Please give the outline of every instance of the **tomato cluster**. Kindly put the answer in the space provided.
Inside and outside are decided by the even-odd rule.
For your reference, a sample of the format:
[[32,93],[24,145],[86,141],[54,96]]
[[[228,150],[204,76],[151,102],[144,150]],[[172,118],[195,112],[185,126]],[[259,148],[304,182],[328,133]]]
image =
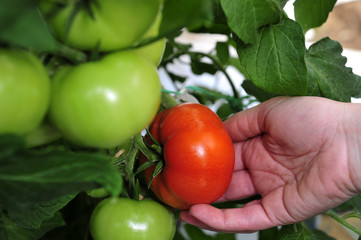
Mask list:
[[139,48],[128,49],[146,38],[157,36],[161,17],[162,0],[132,0],[72,1],[63,5],[51,1],[45,0],[39,2],[39,8],[46,18],[50,28],[59,41],[65,45],[87,53],[93,51],[99,52],[98,60],[88,60],[82,63],[61,65],[50,78],[43,63],[30,51],[22,50],[0,49],[0,117],[0,133],[13,133],[25,135],[37,129],[46,116],[50,123],[57,128],[64,138],[81,146],[99,148],[110,148],[121,144],[126,140],[139,132],[150,123],[157,111],[160,103],[161,87],[157,69],[165,48],[165,39],[161,40]]
[[[68,49],[72,49],[89,57],[80,62],[74,63],[55,53],[46,53],[43,59],[62,60],[53,70],[33,52],[24,49],[0,48],[0,134],[11,133],[27,136],[37,131],[44,124],[55,128],[64,139],[81,146],[93,148],[110,148],[121,145],[149,125],[154,118],[149,131],[162,146],[165,163],[163,171],[153,180],[151,188],[161,201],[175,208],[185,209],[196,203],[211,203],[221,196],[229,185],[234,163],[234,151],[232,143],[218,116],[205,106],[198,104],[182,104],[162,112],[155,118],[161,99],[161,85],[157,70],[165,49],[165,39],[137,48],[142,41],[157,36],[162,17],[162,0],[113,0],[91,1],[65,1],[61,4],[57,1],[39,0],[39,10],[44,16],[52,32],[59,42]],[[173,214],[160,203],[150,200],[137,201],[123,198],[112,197],[101,201],[94,210],[90,222],[90,230],[94,240],[113,239],[159,239],[169,240],[173,238],[175,230],[175,222]],[[155,168],[151,167],[145,170],[145,177],[148,182]]]

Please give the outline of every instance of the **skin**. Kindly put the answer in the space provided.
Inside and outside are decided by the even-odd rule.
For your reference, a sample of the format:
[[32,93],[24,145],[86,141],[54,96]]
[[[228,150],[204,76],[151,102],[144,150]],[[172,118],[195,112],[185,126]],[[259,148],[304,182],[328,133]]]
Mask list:
[[52,93],[49,115],[51,120],[65,138],[79,145],[98,148],[109,148],[122,144],[132,136],[138,133],[152,121],[159,107],[161,94],[161,86],[158,74],[155,66],[138,54],[132,51],[124,51],[111,53],[98,61],[85,63],[74,67],[65,66],[56,73],[53,80]]
[[361,166],[361,127],[358,121],[361,116],[361,106],[357,104],[335,102],[327,99],[312,97],[278,97],[270,100],[253,108],[238,113],[226,121],[224,124],[234,143],[236,155],[236,164],[231,183],[227,191],[218,201],[225,201],[241,199],[257,194],[261,195],[261,199],[253,201],[240,208],[221,210],[205,204],[194,205],[187,211],[183,211],[180,215],[180,219],[194,225],[207,229],[226,232],[251,232],[269,228],[275,226],[289,224],[301,221],[337,206],[361,191],[361,176],[357,171]]
[[45,115],[48,108],[50,95],[50,81],[45,68],[37,57],[31,53],[22,50],[0,49],[0,130],[0,134],[6,133],[25,134],[29,133],[40,125]]
[[[165,50],[166,42],[165,38],[156,41],[139,48],[135,50],[141,54],[150,61],[156,66],[158,67],[162,59]],[[157,17],[154,23],[153,24],[143,36],[142,35],[141,41],[150,38],[155,37],[158,35],[159,27],[161,22],[162,16],[161,12],[159,12]]]
[[120,198],[109,198],[104,200],[97,206],[92,214],[90,221],[90,230],[92,235],[95,240],[144,240],[148,239],[169,240],[173,239],[175,231],[175,220],[173,214],[163,206],[157,202],[150,200],[146,200],[138,201],[130,199]]
[[89,6],[94,17],[89,16],[89,11],[85,8],[81,8],[75,17],[68,32],[67,33],[68,21],[75,8],[75,4],[71,3],[62,8],[53,15],[53,9],[55,6],[47,1],[41,1],[40,7],[43,12],[51,16],[48,20],[53,30],[57,37],[70,46],[84,50],[88,50],[97,49],[103,51],[111,51],[130,46],[140,39],[145,32],[149,29],[156,18],[162,3],[161,0],[103,0]]
[[[182,209],[188,209],[192,204],[203,203],[211,203],[218,199],[226,191],[231,179],[234,166],[234,151],[232,142],[225,129],[220,118],[208,108],[200,104],[187,103],[178,105],[159,114],[153,122],[150,128],[152,135],[163,147],[163,153],[165,164],[161,173],[152,180],[151,188],[160,200],[169,205],[175,208]],[[148,182],[154,170],[154,166],[145,170],[145,177]],[[218,176],[222,176],[221,180]]]

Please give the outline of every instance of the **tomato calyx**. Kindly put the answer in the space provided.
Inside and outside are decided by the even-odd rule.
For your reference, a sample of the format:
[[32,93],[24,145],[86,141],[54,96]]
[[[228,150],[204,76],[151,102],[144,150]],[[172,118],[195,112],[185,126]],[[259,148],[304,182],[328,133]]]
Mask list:
[[140,165],[135,174],[137,174],[145,170],[146,169],[155,165],[155,168],[147,184],[148,188],[150,188],[150,186],[153,180],[163,169],[164,165],[164,161],[162,153],[162,148],[160,144],[153,137],[147,129],[147,134],[144,138],[140,135],[137,135],[134,139],[135,144],[141,152],[141,153],[149,160]]
[[[140,183],[137,175],[142,172],[146,169],[150,167],[155,166],[152,176],[147,184],[149,189],[153,179],[162,171],[164,164],[162,153],[162,148],[159,144],[149,133],[144,137],[140,134],[135,135],[131,140],[131,144],[130,149],[126,150],[121,150],[115,155],[115,159],[114,164],[121,172],[124,177],[126,184],[123,193],[124,196],[135,200],[139,200],[140,192]],[[139,159],[139,165],[136,164]]]

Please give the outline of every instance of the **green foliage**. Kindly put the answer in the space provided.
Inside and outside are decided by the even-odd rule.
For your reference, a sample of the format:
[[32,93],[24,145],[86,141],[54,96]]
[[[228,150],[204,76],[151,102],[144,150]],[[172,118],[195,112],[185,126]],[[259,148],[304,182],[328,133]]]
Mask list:
[[117,170],[111,163],[109,157],[96,154],[84,153],[76,153],[65,150],[50,150],[44,149],[36,151],[24,149],[25,143],[22,138],[14,135],[1,135],[0,140],[0,172],[0,205],[2,210],[0,213],[1,220],[4,224],[0,225],[0,235],[1,239],[20,239],[15,236],[21,235],[21,239],[36,239],[46,232],[55,227],[63,225],[64,223],[58,211],[68,204],[74,197],[77,193],[95,188],[103,185],[112,195],[119,195],[122,187],[122,179]]
[[232,31],[246,44],[255,42],[257,38],[259,28],[268,24],[276,23],[280,20],[282,13],[282,9],[280,5],[277,1],[267,0],[221,0],[221,4],[224,11],[226,15],[228,20],[228,24]]
[[0,40],[12,45],[18,45],[39,50],[55,51],[57,44],[55,38],[51,33],[45,21],[37,8],[37,0],[0,0]]
[[304,38],[301,28],[298,23],[288,19],[283,19],[280,23],[274,25],[270,25],[261,29],[258,34],[254,44],[246,46],[239,44],[238,53],[241,64],[245,69],[244,75],[251,80],[258,87],[269,92],[280,95],[306,95],[307,82],[306,80],[307,70],[304,62],[305,48]]
[[2,226],[0,230],[0,235],[1,239],[15,239],[19,240],[38,239],[46,233],[54,228],[64,225],[64,222],[62,218],[60,213],[56,213],[56,214],[45,221],[35,228],[26,228],[20,227],[15,223],[8,218],[5,214],[0,214],[0,222]]
[[277,239],[284,240],[336,240],[325,233],[316,229],[317,230],[312,230],[308,229],[306,225],[302,223],[298,223],[296,224],[283,226],[279,228],[275,227],[275,228],[268,229],[260,232],[258,240],[279,240]]
[[322,25],[327,19],[329,13],[333,8],[337,0],[321,0],[316,2],[311,0],[298,0],[294,2],[295,11],[295,15],[296,21],[301,24],[304,32],[312,28],[318,27]]
[[[361,77],[353,74],[352,69],[345,66],[347,59],[342,56],[342,47],[338,42],[325,38],[306,48],[305,41],[305,32],[324,23],[337,0],[296,0],[294,4],[295,10],[295,20],[289,19],[282,9],[289,0],[164,0],[163,15],[158,36],[139,44],[146,44],[166,36],[167,44],[160,68],[168,75],[175,90],[170,94],[163,93],[161,108],[165,108],[187,99],[180,97],[191,94],[202,104],[217,106],[215,110],[223,120],[257,102],[261,102],[278,95],[295,96],[321,96],[339,101],[350,102],[352,97],[361,97]],[[137,159],[140,147],[131,141],[125,153],[119,152],[120,158],[113,157],[122,147],[103,150],[79,148],[61,140],[53,128],[25,138],[13,135],[0,135],[0,240],[60,239],[89,239],[88,222],[90,214],[97,201],[84,192],[102,187],[111,195],[136,198],[139,194],[154,197],[140,177]],[[37,7],[38,0],[0,0],[0,45],[7,48],[20,47],[36,52],[52,72],[63,63],[75,64],[100,57],[100,53],[95,49],[91,52],[75,50],[57,42]],[[309,229],[303,222],[290,225],[259,231],[259,240],[329,240],[334,239],[323,232]],[[179,43],[177,37],[186,30],[193,33],[222,34],[226,39],[217,42],[213,49],[206,53],[194,51],[191,44]],[[325,213],[361,236],[361,231],[348,224],[346,220],[351,217],[361,219],[361,196],[357,195],[332,211]],[[183,225],[183,232],[178,231],[174,239],[183,240],[209,239],[230,240],[236,239],[236,234],[209,233],[190,225]],[[187,79],[205,74],[214,75],[219,73],[225,78],[232,89],[232,94],[225,93],[216,88],[205,87],[201,85],[187,86]],[[237,86],[229,73],[230,66],[246,77],[241,86]],[[193,75],[172,71],[173,63],[185,64]],[[216,207],[241,207],[240,204],[226,203]],[[154,156],[160,155],[155,149],[148,150],[148,154]],[[94,0],[78,0],[88,2]],[[155,163],[162,164],[156,159]]]
[[160,26],[159,35],[164,36],[175,33],[185,27],[190,27],[196,25],[206,25],[211,23],[213,19],[213,5],[212,0],[201,0],[197,1],[189,0],[166,0],[164,4],[162,21]]
[[305,59],[308,72],[308,95],[313,95],[320,96],[340,101],[349,102],[351,101],[351,97],[355,96],[360,93],[359,84],[360,86],[360,78],[352,73],[352,69],[345,67],[347,59],[341,55],[342,53],[342,47],[338,42],[330,40],[328,37],[312,45],[307,52]]
[[187,224],[185,224],[184,227],[186,235],[186,237],[182,235],[184,234],[179,233],[175,236],[174,240],[192,239],[193,240],[236,240],[236,235],[231,233],[227,234],[228,233],[213,233],[215,234],[207,233],[197,227]]

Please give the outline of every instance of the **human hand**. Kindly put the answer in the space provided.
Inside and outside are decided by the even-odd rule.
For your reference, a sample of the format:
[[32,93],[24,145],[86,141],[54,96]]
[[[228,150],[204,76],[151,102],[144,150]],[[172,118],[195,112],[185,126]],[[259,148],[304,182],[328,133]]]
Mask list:
[[[347,104],[321,98],[309,97],[282,97],[272,99],[254,108],[237,113],[224,123],[234,143],[236,158],[235,170],[229,189],[218,201],[225,201],[241,199],[257,194],[261,196],[260,200],[253,201],[240,208],[221,210],[207,204],[200,204],[192,206],[189,210],[181,212],[180,219],[194,225],[207,229],[225,232],[250,232],[269,228],[275,226],[299,222],[336,206],[360,192],[360,177],[355,169],[361,169],[360,152],[360,129],[354,126],[353,115],[355,111],[350,111]],[[360,115],[361,109],[356,111]]]

